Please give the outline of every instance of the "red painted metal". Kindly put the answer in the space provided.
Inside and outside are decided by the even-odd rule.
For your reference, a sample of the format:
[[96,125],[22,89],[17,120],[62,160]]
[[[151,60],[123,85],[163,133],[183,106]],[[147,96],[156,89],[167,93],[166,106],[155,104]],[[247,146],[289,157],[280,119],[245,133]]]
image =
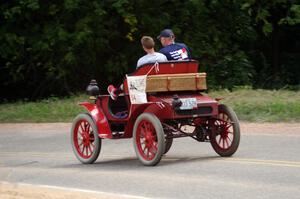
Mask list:
[[106,117],[99,105],[97,107],[97,103],[98,103],[99,104],[98,99],[96,104],[95,103],[83,102],[79,103],[79,104],[87,109],[91,115],[98,129],[98,133],[100,138],[113,138],[108,121],[106,118]]
[[129,113],[130,111],[128,118],[129,118],[125,128],[124,134],[124,138],[131,138],[133,135],[133,129],[135,121],[139,115],[143,113],[144,111],[151,103],[147,103],[145,104],[139,104],[141,105],[131,104]]
[[[178,115],[172,106],[173,96],[175,92],[168,92],[166,93],[162,93],[154,95],[149,95],[148,98],[149,101],[153,101],[157,104],[161,103],[165,107],[156,106],[152,106],[146,109],[145,112],[153,112],[158,118],[163,119],[172,119],[189,118],[193,116],[191,115]],[[217,101],[207,96],[202,95],[201,93],[195,92],[189,92],[185,93],[179,93],[181,94],[176,93],[180,99],[187,98],[196,98],[197,100],[197,109],[201,109],[201,107],[208,107],[208,106],[212,108],[212,112],[207,114],[203,114],[200,116],[216,116],[218,113],[218,105]]]
[[171,62],[157,63],[156,68],[157,66],[156,70],[153,66],[155,65],[153,64],[147,64],[137,69],[134,73],[130,74],[131,75],[143,75],[147,74],[150,75],[165,74],[169,74],[188,73],[197,73],[198,71],[198,62],[195,60],[191,61],[179,61]]

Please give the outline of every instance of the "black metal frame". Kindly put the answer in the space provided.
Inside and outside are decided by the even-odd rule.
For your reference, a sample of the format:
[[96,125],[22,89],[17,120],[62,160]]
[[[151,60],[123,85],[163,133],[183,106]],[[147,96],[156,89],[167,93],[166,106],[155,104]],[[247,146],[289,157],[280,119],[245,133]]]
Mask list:
[[[197,125],[191,124],[194,122],[190,121],[191,122],[186,121],[182,123],[176,120],[172,121],[176,126],[175,127],[169,124],[162,122],[163,127],[166,134],[166,138],[173,138],[190,137],[195,140],[201,142],[210,142],[209,134],[210,136],[211,132],[213,129],[211,128],[213,123],[214,125],[215,121],[217,121],[228,122],[221,119],[213,117],[209,118],[207,118],[208,123],[203,125]],[[181,130],[181,127],[186,126],[190,126],[195,128],[193,132],[191,133],[187,133]],[[229,122],[232,124],[233,124],[233,122]]]
[[[207,127],[192,125],[194,124],[185,124],[177,123],[177,127],[174,127],[168,124],[164,123],[162,123],[164,130],[166,134],[166,138],[175,138],[190,137],[195,140],[201,142],[210,142],[209,137],[209,130]],[[183,132],[185,131],[181,130],[181,127],[186,126],[190,126],[195,128],[193,132],[191,133]]]

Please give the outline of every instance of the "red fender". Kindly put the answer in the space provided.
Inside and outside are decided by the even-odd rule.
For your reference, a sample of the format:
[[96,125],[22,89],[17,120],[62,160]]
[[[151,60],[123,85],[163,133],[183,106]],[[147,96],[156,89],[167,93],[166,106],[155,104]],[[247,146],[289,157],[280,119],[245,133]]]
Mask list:
[[87,102],[80,102],[79,105],[82,106],[87,109],[95,122],[96,125],[98,129],[98,133],[100,138],[112,138],[112,133],[107,119],[101,108],[98,108],[96,104],[91,103]]
[[161,120],[166,118],[167,119],[173,118],[173,111],[172,111],[170,106],[168,105],[163,104],[160,102],[156,103],[149,103],[137,105],[132,105],[130,118],[129,119],[126,126],[125,131],[124,138],[131,138],[133,133],[133,126],[134,128],[135,121],[139,115],[146,112],[151,113],[155,115]]

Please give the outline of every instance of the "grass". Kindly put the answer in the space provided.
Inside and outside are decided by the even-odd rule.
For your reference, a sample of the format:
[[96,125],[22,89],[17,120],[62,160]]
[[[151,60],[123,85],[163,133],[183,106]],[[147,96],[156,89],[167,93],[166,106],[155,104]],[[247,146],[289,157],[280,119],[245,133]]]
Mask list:
[[[244,121],[259,122],[300,122],[300,91],[276,90],[278,91],[243,89],[239,89],[232,92],[225,90],[208,92],[211,97],[225,98],[220,102],[230,106],[235,110],[240,120]],[[84,95],[78,95],[67,98],[60,99],[58,98],[52,98],[38,102],[21,102],[0,104],[0,122],[4,123],[5,122],[71,122],[72,120],[77,114],[85,111],[84,109],[77,105],[78,102],[88,100],[88,96]]]
[[240,89],[232,92],[226,90],[220,91],[216,91],[209,93],[210,96],[215,97],[224,97],[224,100],[221,100],[221,102],[230,106],[234,109],[238,116],[240,120],[244,121],[259,122],[300,122],[300,91],[276,90],[273,91],[267,90]]
[[44,100],[37,102],[21,102],[0,104],[0,123],[9,122],[71,122],[74,117],[79,113],[84,112],[84,108],[77,106],[78,102],[88,100],[88,97],[85,95],[78,95],[67,98],[60,99],[54,97]]

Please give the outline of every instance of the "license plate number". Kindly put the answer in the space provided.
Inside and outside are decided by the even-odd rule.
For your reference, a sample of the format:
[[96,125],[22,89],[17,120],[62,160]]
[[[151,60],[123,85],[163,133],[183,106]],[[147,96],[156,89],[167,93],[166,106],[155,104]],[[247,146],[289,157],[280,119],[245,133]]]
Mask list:
[[182,105],[180,107],[181,110],[186,110],[190,109],[197,108],[197,102],[196,98],[182,98],[184,99],[180,99],[182,103]]

